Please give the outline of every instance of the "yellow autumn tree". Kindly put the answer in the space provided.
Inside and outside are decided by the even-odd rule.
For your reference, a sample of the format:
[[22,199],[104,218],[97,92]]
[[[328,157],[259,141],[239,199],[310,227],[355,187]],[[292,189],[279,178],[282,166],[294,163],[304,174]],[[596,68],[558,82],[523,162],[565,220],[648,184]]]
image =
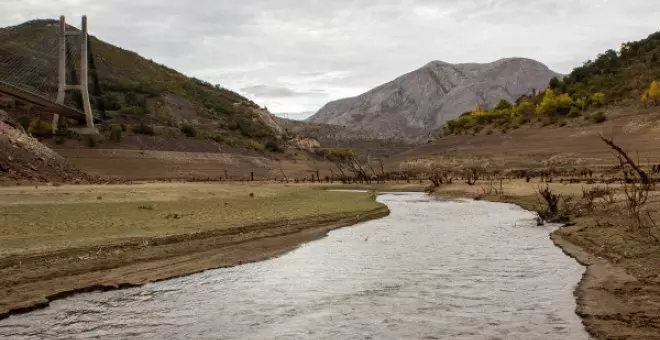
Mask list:
[[556,98],[553,91],[552,90],[548,88],[545,92],[542,101],[537,105],[536,112],[539,114],[547,114],[551,113],[555,110],[556,106]]
[[658,105],[660,102],[660,84],[656,81],[652,81],[648,89],[642,94],[641,99],[642,103],[646,106],[649,104]]
[[556,101],[555,106],[558,113],[563,115],[568,114],[570,110],[574,103],[572,99],[568,94],[564,93],[556,97]]
[[648,94],[649,94],[648,90],[642,94],[641,99],[642,102],[645,107],[647,106],[649,98]]
[[653,81],[650,85],[650,86],[648,90],[648,100],[652,102],[654,105],[658,105],[660,102],[660,85],[657,81]]
[[605,94],[602,92],[597,92],[592,95],[590,99],[591,99],[592,104],[596,105],[597,106],[601,106],[605,104]]

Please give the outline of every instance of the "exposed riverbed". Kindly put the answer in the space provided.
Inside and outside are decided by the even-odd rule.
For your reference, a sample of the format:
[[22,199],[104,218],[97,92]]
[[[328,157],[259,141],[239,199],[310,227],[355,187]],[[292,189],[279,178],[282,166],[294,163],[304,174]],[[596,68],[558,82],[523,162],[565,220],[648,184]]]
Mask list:
[[254,339],[284,338],[289,339],[424,339],[588,339],[575,310],[573,291],[584,269],[552,244],[548,237],[550,228],[536,227],[533,214],[513,205],[465,200],[437,200],[422,194],[384,194],[378,199],[390,208],[391,216],[331,232],[325,239],[306,244],[292,252],[271,260],[207,272],[130,289],[99,293],[82,294],[52,302],[48,308],[0,320],[0,336],[15,339],[68,338],[139,338]]

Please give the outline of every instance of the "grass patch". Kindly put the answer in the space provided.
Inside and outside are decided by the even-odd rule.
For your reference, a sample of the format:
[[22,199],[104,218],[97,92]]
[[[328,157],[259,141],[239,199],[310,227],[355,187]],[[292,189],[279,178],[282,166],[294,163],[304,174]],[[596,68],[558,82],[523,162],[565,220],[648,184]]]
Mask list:
[[[260,184],[251,185],[234,183],[222,184],[200,184],[170,183],[172,184],[109,186],[67,187],[27,189],[5,188],[4,199],[0,200],[0,247],[6,251],[24,250],[30,248],[44,248],[104,244],[128,238],[190,233],[209,230],[235,228],[251,224],[287,219],[295,219],[322,215],[350,213],[372,210],[380,206],[369,193],[334,192],[307,188]],[[104,196],[102,201],[96,200],[99,195]]]

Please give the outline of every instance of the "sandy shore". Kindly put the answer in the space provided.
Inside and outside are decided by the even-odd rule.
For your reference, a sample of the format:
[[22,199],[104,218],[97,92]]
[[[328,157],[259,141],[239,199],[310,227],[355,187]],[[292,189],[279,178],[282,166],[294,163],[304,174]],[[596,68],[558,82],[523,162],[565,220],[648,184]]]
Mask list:
[[21,187],[4,189],[0,204],[1,253],[0,260],[0,317],[44,307],[52,300],[80,292],[121,288],[191,274],[200,271],[268,259],[294,249],[302,243],[324,237],[329,230],[388,215],[388,208],[376,202],[371,193],[344,193],[274,185],[151,183],[142,185],[108,186],[81,186],[30,188]]
[[[653,242],[643,235],[638,235],[626,230],[629,223],[624,217],[625,213],[619,205],[602,207],[574,219],[575,226],[559,228],[549,236],[553,242],[567,254],[586,267],[584,275],[575,290],[577,305],[576,313],[582,317],[583,323],[590,334],[599,339],[660,339],[660,245]],[[502,194],[488,194],[490,184],[481,184],[470,186],[463,183],[448,185],[439,189],[437,194],[447,196],[470,197],[493,201],[517,204],[529,210],[539,209],[536,193],[540,183],[526,183],[522,181],[505,181],[502,186]],[[579,198],[583,188],[588,189],[599,185],[555,183],[549,186],[555,192]],[[657,193],[653,193],[650,205],[655,208],[660,206]],[[619,191],[616,196],[623,201],[622,195]],[[618,190],[617,186],[611,189]]]

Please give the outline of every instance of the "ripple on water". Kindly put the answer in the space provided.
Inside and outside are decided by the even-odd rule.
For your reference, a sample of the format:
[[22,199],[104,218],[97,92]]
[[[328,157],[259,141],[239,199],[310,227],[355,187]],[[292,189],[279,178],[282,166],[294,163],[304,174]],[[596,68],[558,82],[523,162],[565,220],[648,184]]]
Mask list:
[[49,308],[11,317],[0,322],[0,335],[13,339],[128,338],[266,339],[271,338],[318,339],[588,339],[575,310],[572,292],[584,269],[565,255],[548,240],[549,229],[536,227],[533,215],[516,206],[467,200],[434,199],[421,194],[397,193],[379,196],[379,200],[390,207],[391,213],[388,217],[331,232],[327,238],[304,245],[289,254],[267,261],[211,271],[125,290],[83,294],[53,302]]

